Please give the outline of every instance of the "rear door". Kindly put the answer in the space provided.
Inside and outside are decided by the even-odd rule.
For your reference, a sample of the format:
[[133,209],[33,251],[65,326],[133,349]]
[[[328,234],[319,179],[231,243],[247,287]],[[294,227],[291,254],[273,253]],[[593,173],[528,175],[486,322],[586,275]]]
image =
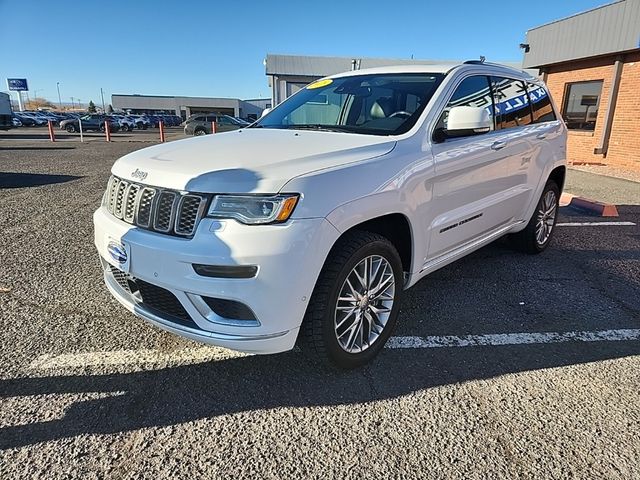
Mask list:
[[538,198],[533,198],[541,182],[547,182],[546,174],[557,160],[565,159],[566,153],[566,148],[564,136],[564,127],[561,120],[556,116],[549,93],[543,84],[527,82],[527,89],[533,116],[531,140],[533,145],[532,156],[531,160],[527,166],[521,166],[518,174],[526,189],[529,193],[525,202],[528,207],[532,207],[532,203],[537,203]]
[[534,144],[535,130],[525,81],[517,79],[493,76],[491,80],[496,112],[496,125],[499,132],[500,141],[505,145],[502,152],[508,158],[507,169],[507,175],[504,187],[504,195],[506,199],[504,215],[511,221],[522,220],[524,211],[531,194],[530,190],[527,186],[527,173],[533,161],[534,155]]
[[487,75],[472,75],[463,78],[454,91],[440,115],[436,129],[445,125],[448,110],[455,106],[484,107],[488,110],[494,121],[491,131],[463,137],[448,138],[439,143],[433,143],[432,148],[435,164],[435,174],[433,189],[429,247],[427,255],[428,260],[433,260],[499,230],[509,224],[513,209],[510,205],[509,182],[509,165],[513,151],[510,139],[496,122],[491,80]]

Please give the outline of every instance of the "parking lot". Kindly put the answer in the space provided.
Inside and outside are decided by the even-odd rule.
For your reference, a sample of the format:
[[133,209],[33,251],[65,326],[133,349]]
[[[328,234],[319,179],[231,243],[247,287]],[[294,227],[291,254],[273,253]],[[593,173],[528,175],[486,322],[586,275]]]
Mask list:
[[[91,215],[100,202],[114,159],[156,141],[157,130],[117,133],[117,141],[108,144],[100,134],[90,134],[82,145],[77,135],[61,135],[55,144],[33,137],[35,129],[0,134],[0,316],[2,320],[0,362],[0,478],[608,478],[638,478],[640,466],[640,204],[618,205],[619,218],[605,220],[564,208],[552,247],[537,257],[515,253],[503,239],[431,275],[406,292],[397,329],[389,346],[369,367],[347,372],[328,371],[309,363],[297,351],[273,356],[249,356],[197,344],[160,331],[125,311],[105,290],[93,243]],[[178,128],[169,139],[184,136]]]

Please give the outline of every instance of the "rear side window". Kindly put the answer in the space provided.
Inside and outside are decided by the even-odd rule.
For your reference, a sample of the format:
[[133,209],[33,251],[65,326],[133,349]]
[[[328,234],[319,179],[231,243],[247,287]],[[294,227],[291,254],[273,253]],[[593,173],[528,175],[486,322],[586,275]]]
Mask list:
[[499,77],[492,77],[492,86],[497,119],[498,128],[503,129],[529,125],[533,121],[526,87],[523,81]]
[[529,83],[527,86],[531,106],[533,115],[533,123],[540,123],[554,121],[556,120],[556,116],[552,106],[548,91],[543,87]]

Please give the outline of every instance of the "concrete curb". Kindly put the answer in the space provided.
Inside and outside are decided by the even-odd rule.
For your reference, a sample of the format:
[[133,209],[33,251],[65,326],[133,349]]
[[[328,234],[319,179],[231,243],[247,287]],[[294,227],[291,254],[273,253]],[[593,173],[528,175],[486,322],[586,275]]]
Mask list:
[[618,212],[615,205],[575,196],[569,193],[562,193],[559,205],[572,207],[589,213],[604,217],[619,217]]

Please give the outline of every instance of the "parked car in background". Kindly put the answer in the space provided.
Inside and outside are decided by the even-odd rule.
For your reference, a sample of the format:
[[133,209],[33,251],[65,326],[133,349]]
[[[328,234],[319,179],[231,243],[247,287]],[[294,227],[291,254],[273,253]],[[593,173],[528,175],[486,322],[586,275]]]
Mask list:
[[170,127],[179,126],[181,122],[181,118],[175,115],[167,114],[159,114],[161,115],[157,115],[158,119],[162,121],[164,125]]
[[26,117],[31,119],[35,124],[35,126],[43,126],[47,124],[48,123],[47,119],[43,117],[32,112],[22,111],[24,112],[19,112],[20,117]]
[[[455,65],[408,65],[347,72],[313,82],[242,131],[159,145],[128,154],[114,163],[102,206],[94,213],[95,243],[101,259],[105,282],[116,299],[133,313],[170,332],[207,343],[253,353],[277,353],[299,346],[309,355],[344,369],[370,362],[390,338],[397,320],[403,292],[428,274],[508,234],[514,248],[533,255],[548,248],[555,229],[566,170],[566,128],[542,80],[520,70],[473,61]],[[213,116],[195,116],[188,124],[203,128]]]
[[5,93],[0,93],[0,130],[7,130],[13,128],[14,124],[13,119],[13,113],[10,100],[10,96]]
[[35,119],[27,115],[25,115],[20,112],[14,112],[14,115],[13,113],[14,118],[21,122],[22,126],[30,127],[38,125],[37,124]]
[[229,115],[213,114],[196,114],[189,117],[185,123],[184,128],[184,133],[187,135],[191,135],[198,136],[212,133],[212,122],[216,122],[216,132],[224,132],[236,130],[244,127],[248,125],[248,123],[237,119]]
[[80,132],[80,120],[82,123],[82,131],[105,131],[105,121],[109,122],[110,132],[117,132],[119,129],[119,124],[117,120],[108,116],[100,114],[91,114],[80,117],[79,119],[68,119],[60,122],[60,128],[65,130],[70,133]]
[[237,117],[231,117],[233,118],[242,125],[247,126],[254,122],[250,122],[250,121]]
[[121,131],[132,131],[136,126],[134,119],[127,116],[114,114],[115,115],[111,115],[111,118],[118,122]]
[[148,117],[144,115],[131,115],[130,117],[134,120],[136,127],[136,128],[145,130],[151,126],[151,123]]
[[45,111],[32,111],[31,113],[41,118],[47,123],[50,121],[56,126],[58,126],[61,119],[59,116],[51,112]]

